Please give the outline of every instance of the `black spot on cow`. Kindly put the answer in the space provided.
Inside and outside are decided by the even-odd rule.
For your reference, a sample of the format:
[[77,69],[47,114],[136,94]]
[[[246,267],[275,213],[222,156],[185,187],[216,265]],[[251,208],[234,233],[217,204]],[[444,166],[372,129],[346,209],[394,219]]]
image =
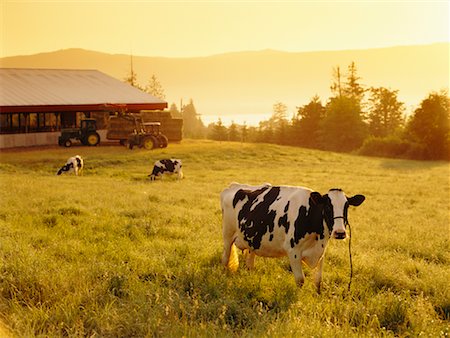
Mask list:
[[[58,170],[57,175],[61,175],[64,172],[68,172],[72,167],[73,169],[73,164],[72,162],[67,164],[66,164]],[[77,158],[78,167],[80,168],[81,167],[81,163],[79,159]]]
[[237,203],[242,200],[244,200],[246,196],[247,197],[253,201],[261,194],[269,188],[267,187],[263,187],[263,188],[255,190],[254,191],[241,189],[236,192],[233,201],[233,207],[235,208]]
[[[78,168],[81,168],[82,167],[81,160],[79,157],[76,157],[77,165]],[[71,164],[72,166],[74,165],[72,164]]]
[[270,234],[269,241],[272,241],[274,236],[272,235],[274,234]]
[[157,176],[164,173],[164,168],[154,165],[152,173],[148,176],[153,176],[151,175]]
[[290,223],[288,220],[288,213],[290,201],[288,201],[284,209],[284,215],[279,218],[278,225],[285,228],[285,233],[287,234],[289,230],[290,224]]
[[[328,194],[327,194],[323,196],[323,202],[324,206],[323,217],[325,221],[330,232],[332,232],[332,231],[334,224],[334,213],[332,204]],[[344,218],[344,224],[347,224],[347,218],[349,205],[347,201],[344,206],[343,214]],[[332,189],[329,191],[343,191],[340,189]]]
[[[236,193],[233,200],[233,207],[235,207],[238,202],[243,200],[247,197],[248,200],[245,202],[238,214],[239,227],[250,247],[254,249],[260,249],[262,237],[268,232],[273,232],[274,228],[274,222],[276,214],[276,210],[269,210],[271,206],[279,195],[280,189],[279,187],[265,187],[253,191],[240,189]],[[257,201],[258,197],[263,194],[265,192],[263,199]]]
[[294,223],[294,237],[291,241],[291,247],[292,245],[292,240],[297,244],[303,238],[308,234],[317,234],[317,238],[323,239],[324,237],[323,215],[324,211],[324,199],[319,197],[313,193],[309,199],[309,210],[304,206],[300,207],[298,216]]
[[159,161],[165,166],[165,170],[169,172],[174,172],[175,166],[177,161],[174,161],[174,162],[169,159],[164,159]]

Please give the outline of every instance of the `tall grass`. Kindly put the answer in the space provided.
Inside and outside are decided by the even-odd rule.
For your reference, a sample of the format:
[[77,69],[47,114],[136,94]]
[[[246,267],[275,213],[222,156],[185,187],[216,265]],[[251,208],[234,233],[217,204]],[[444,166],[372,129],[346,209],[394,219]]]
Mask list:
[[[216,336],[282,337],[289,336],[448,336],[450,332],[449,164],[442,162],[421,162],[361,157],[288,147],[205,141],[184,141],[162,150],[130,150],[120,147],[77,147],[0,153],[0,332],[14,337],[33,336],[171,337]],[[354,272],[351,291],[347,292],[349,277],[349,263],[347,242],[331,242],[325,257],[324,288],[320,296],[315,292],[312,280],[313,270],[306,269],[307,280],[302,290],[296,287],[287,259],[257,258],[255,271],[248,271],[242,267],[234,274],[224,270],[220,263],[222,244],[219,192],[233,181],[254,184],[265,182],[306,186],[324,193],[331,188],[340,187],[349,194],[363,193],[368,198],[362,206],[350,210]],[[170,176],[154,183],[146,180],[154,161],[164,157],[183,159],[185,178],[180,182]],[[76,153],[85,158],[84,176],[55,176],[57,169]]]

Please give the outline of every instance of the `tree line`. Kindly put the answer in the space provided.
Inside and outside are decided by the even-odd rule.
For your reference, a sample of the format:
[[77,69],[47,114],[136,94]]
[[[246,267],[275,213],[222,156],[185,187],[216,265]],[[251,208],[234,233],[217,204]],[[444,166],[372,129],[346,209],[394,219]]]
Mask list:
[[[324,104],[317,94],[307,104],[297,107],[296,113],[289,119],[287,106],[281,102],[274,103],[272,116],[255,127],[233,123],[227,128],[220,119],[215,123],[205,126],[196,110],[192,98],[186,105],[180,104],[180,111],[174,102],[169,108],[173,116],[182,117],[184,121],[184,138],[208,138],[213,140],[266,143],[297,146],[339,152],[351,152],[364,155],[403,158],[427,160],[450,160],[450,116],[449,112],[450,100],[447,90],[429,93],[409,117],[405,115],[405,104],[398,99],[398,91],[383,87],[367,87],[362,84],[355,65],[353,61],[343,73],[339,66],[333,69],[330,89],[332,94]],[[146,87],[142,89],[157,97],[164,99],[164,90],[154,74]],[[127,82],[133,85],[131,74]]]
[[340,152],[352,152],[364,155],[429,160],[450,160],[450,119],[449,110],[450,100],[447,90],[428,94],[410,116],[405,116],[405,104],[398,99],[398,91],[382,87],[366,87],[361,84],[361,79],[358,75],[356,65],[352,62],[344,74],[339,67],[333,69],[332,83],[330,87],[332,95],[324,105],[316,94],[307,104],[298,107],[293,117],[289,119],[287,115],[287,106],[280,102],[274,104],[271,119],[260,122],[259,127],[251,127],[233,124],[226,128],[220,120],[212,125],[208,126],[208,137],[215,140],[224,140],[250,142],[262,142],[289,145]]

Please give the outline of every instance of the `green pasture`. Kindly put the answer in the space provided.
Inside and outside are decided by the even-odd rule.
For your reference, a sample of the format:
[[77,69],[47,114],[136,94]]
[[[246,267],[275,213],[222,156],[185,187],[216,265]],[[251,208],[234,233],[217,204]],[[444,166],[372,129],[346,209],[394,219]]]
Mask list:
[[[423,162],[365,157],[273,145],[187,140],[164,149],[151,151],[114,146],[55,148],[0,152],[0,335],[15,337],[363,337],[419,336],[444,337],[450,336],[450,256],[449,187],[450,167],[448,162]],[[222,249],[220,191],[234,181],[243,183],[306,186],[325,194],[330,188],[342,188],[348,195],[364,194],[367,200],[359,207],[350,209],[349,218],[352,228],[353,276],[351,291],[347,291],[350,270],[349,264],[348,241],[331,241],[325,256],[322,294],[315,293],[312,270],[305,267],[306,281],[302,289],[296,287],[287,259],[256,258],[256,269],[248,272],[243,265],[236,273],[226,272],[220,263]],[[147,178],[154,161],[163,158],[182,158],[185,178],[165,177],[162,181],[150,182]],[[85,159],[84,176],[54,175],[67,158],[78,153]]]

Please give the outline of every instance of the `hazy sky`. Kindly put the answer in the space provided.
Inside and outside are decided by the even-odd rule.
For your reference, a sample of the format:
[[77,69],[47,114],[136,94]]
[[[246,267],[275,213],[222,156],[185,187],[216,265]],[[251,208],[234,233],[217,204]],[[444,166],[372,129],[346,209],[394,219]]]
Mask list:
[[274,49],[286,51],[304,51],[354,49],[400,45],[421,44],[449,41],[449,1],[257,1],[153,1],[149,0],[133,1],[90,1],[50,0],[44,1],[0,0],[1,22],[1,56],[24,55],[70,48],[81,48],[110,53],[120,53],[147,56],[161,56],[176,57],[203,56],[232,51]]

